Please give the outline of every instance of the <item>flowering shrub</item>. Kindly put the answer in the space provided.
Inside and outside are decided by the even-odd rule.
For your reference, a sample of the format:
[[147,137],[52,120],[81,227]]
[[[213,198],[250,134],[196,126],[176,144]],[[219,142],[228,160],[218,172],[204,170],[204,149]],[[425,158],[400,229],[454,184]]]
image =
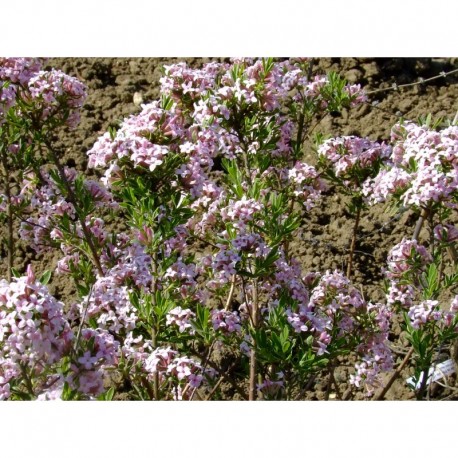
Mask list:
[[[439,132],[409,124],[396,126],[390,144],[352,137],[328,139],[318,149],[316,167],[305,162],[303,147],[310,121],[327,113],[357,105],[367,100],[359,85],[349,85],[336,74],[314,75],[312,60],[235,59],[230,63],[210,63],[197,70],[182,63],[164,67],[160,99],[141,106],[141,112],[122,121],[119,127],[102,135],[88,152],[88,165],[102,175],[100,180],[90,180],[61,164],[61,153],[53,143],[52,133],[77,125],[86,95],[84,84],[58,70],[42,71],[38,59],[1,59],[0,64],[0,132],[3,169],[0,210],[8,228],[8,278],[0,283],[0,399],[111,399],[117,391],[135,399],[221,399],[223,382],[245,399],[296,399],[315,376],[328,376],[330,386],[340,357],[357,359],[349,384],[371,396],[382,383],[382,374],[394,368],[389,339],[393,315],[404,315],[407,334],[417,353],[416,378],[432,364],[435,348],[456,336],[456,297],[448,313],[441,310],[438,294],[444,281],[450,290],[457,281],[437,267],[456,239],[454,228],[446,222],[447,213],[455,204],[454,154],[457,143],[454,126]],[[390,252],[385,274],[389,284],[386,303],[368,301],[351,280],[352,253],[362,209],[390,197],[437,215],[433,254],[415,240],[404,240]],[[349,195],[356,220],[346,275],[340,271],[306,272],[291,253],[290,244],[307,214],[331,188]],[[51,295],[45,285],[49,272],[38,283],[29,265],[25,278],[14,269],[15,238],[12,228],[15,221],[20,221],[19,236],[39,255],[47,251],[59,253],[55,274],[72,277],[78,298],[65,306]],[[426,182],[444,187],[425,191]],[[112,220],[124,223],[115,230]]]

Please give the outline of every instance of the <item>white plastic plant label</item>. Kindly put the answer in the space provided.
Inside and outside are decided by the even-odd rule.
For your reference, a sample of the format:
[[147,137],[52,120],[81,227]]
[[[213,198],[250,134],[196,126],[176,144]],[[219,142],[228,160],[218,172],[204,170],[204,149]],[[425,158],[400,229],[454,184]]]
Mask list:
[[[450,375],[455,372],[455,366],[454,361],[450,359],[438,364],[433,368],[432,366],[429,370],[427,385],[444,377]],[[415,386],[412,376],[410,378],[406,380],[407,384],[408,384],[416,389],[420,388],[422,379],[421,378]]]

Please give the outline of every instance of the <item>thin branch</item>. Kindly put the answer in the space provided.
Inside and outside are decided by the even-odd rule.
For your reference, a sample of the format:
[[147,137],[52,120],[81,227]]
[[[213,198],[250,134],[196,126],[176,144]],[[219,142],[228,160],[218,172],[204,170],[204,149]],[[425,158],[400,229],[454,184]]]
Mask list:
[[348,257],[346,276],[350,279],[351,273],[352,272],[353,260],[356,244],[357,236],[357,232],[359,227],[361,212],[361,206],[358,206],[354,224],[351,242],[350,249]]
[[224,310],[227,311],[228,311],[231,305],[234,292],[235,288],[235,284],[236,276],[234,273],[231,278],[231,285],[229,293]]
[[225,377],[221,376],[211,391],[206,397],[204,400],[206,401],[210,400],[213,395],[219,387],[222,382],[225,379],[223,378]]
[[413,346],[406,355],[400,366],[398,368],[393,374],[390,379],[382,390],[378,395],[374,396],[373,401],[378,400],[383,400],[385,395],[389,390],[394,382],[400,375],[402,371],[409,361],[413,353],[414,349]]
[[317,375],[318,374],[313,374],[309,379],[306,384],[305,386],[294,399],[295,401],[300,400],[305,393],[311,388],[316,379]]
[[91,298],[93,289],[92,290],[92,286],[91,286],[88,297],[87,297],[86,301],[86,305],[83,311],[83,316],[82,314],[80,325],[79,325],[76,337],[74,348],[73,350],[75,354],[76,354],[79,345],[81,332],[86,318],[88,307],[89,309],[89,302]]
[[[250,363],[249,386],[249,400],[253,402],[256,398],[256,393],[257,389],[256,386],[257,364],[257,360],[256,341],[253,337],[252,347],[250,353]],[[254,330],[256,330],[258,326],[258,318],[259,314],[258,307],[258,299],[257,282],[255,279],[253,282],[253,293],[252,316],[252,321]]]

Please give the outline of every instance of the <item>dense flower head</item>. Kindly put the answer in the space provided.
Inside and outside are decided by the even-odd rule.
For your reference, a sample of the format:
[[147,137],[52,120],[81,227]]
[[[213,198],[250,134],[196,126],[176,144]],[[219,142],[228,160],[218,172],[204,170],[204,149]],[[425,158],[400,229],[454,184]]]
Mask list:
[[248,233],[241,230],[232,241],[231,239],[231,244],[234,249],[240,253],[244,253],[248,257],[255,257],[253,258],[266,257],[270,253],[270,249],[263,239],[259,234],[253,233]]
[[84,180],[84,186],[89,192],[92,198],[94,203],[97,208],[104,208],[108,207],[114,209],[119,209],[119,204],[115,201],[111,192],[107,190],[105,186],[101,183],[95,180],[89,180]]
[[66,380],[72,388],[76,389],[81,393],[91,396],[99,396],[104,390],[104,383],[105,369],[118,363],[118,354],[120,345],[109,332],[102,329],[96,329],[86,328],[81,331],[80,345],[76,361],[71,364],[71,371]]
[[120,232],[117,236],[114,244],[110,243],[106,243],[101,258],[102,265],[106,268],[105,277],[112,277],[115,283],[119,286],[132,283],[141,289],[146,287],[150,284],[152,279],[151,266],[151,256],[146,253],[144,246],[137,242],[129,240],[129,235]]
[[40,69],[42,64],[41,59],[31,58],[0,58],[0,125],[4,124],[6,112],[13,106],[16,105],[16,98],[21,90],[21,86],[26,86],[29,81]]
[[244,194],[240,200],[231,200],[228,206],[220,210],[223,221],[231,221],[234,227],[241,229],[245,228],[248,222],[253,221],[255,213],[261,211],[261,206],[258,202],[251,198],[247,198]]
[[87,319],[94,319],[99,327],[120,335],[125,335],[137,327],[137,312],[129,297],[133,288],[146,289],[152,280],[151,269],[151,257],[145,253],[144,249],[138,242],[131,242],[119,233],[116,245],[107,244],[105,252],[101,258],[102,264],[105,268],[105,276],[98,276],[89,295],[82,300],[77,306],[82,316],[86,310]]
[[383,143],[374,142],[366,138],[360,138],[353,135],[328,139],[318,149],[318,154],[321,159],[327,166],[332,168],[336,176],[341,178],[347,185],[354,186],[361,186],[362,182],[367,178],[373,175],[378,165],[387,160],[390,156],[392,151],[390,146]]
[[180,102],[186,94],[192,100],[206,95],[207,91],[213,87],[215,83],[215,79],[218,74],[227,67],[227,65],[212,62],[204,65],[202,69],[195,69],[191,68],[185,63],[180,63],[169,65],[164,65],[164,75],[160,80],[162,93],[170,95]]
[[86,86],[77,79],[66,74],[59,70],[52,69],[51,71],[41,71],[35,74],[28,82],[28,87],[31,99],[38,103],[37,108],[41,113],[42,120],[45,121],[51,117],[58,118],[73,129],[79,123],[80,117],[80,110],[87,96]]
[[351,100],[350,105],[351,106],[353,107],[359,105],[368,101],[368,97],[365,92],[362,88],[360,84],[348,84],[344,87],[344,91],[349,95]]
[[439,131],[433,130],[426,126],[420,126],[412,122],[407,122],[393,127],[391,138],[393,145],[393,150],[390,158],[391,166],[388,170],[383,170],[366,189],[367,194],[374,194],[369,199],[373,202],[383,201],[391,194],[396,194],[404,205],[414,205],[418,207],[425,207],[433,203],[443,202],[452,207],[458,184],[458,126],[451,126]]
[[9,81],[23,85],[27,84],[33,75],[40,71],[43,63],[43,60],[39,58],[0,58],[0,80]]
[[386,273],[387,278],[392,279],[400,278],[403,274],[411,270],[416,269],[423,270],[426,264],[432,262],[432,258],[426,248],[415,240],[411,240],[404,238],[401,242],[393,247],[389,252],[387,261],[388,265],[388,269]]
[[[211,375],[213,371],[205,370],[199,362],[191,358],[184,356],[180,356],[178,352],[168,347],[157,347],[144,361],[144,369],[151,377],[157,373],[161,382],[168,381],[172,382],[173,384],[178,383],[181,387],[183,383],[188,384],[192,388],[198,388],[202,384],[205,374]],[[175,400],[182,397],[178,397],[174,396]]]
[[331,324],[339,327],[341,333],[349,333],[354,329],[355,323],[351,313],[347,313],[364,306],[365,302],[360,293],[356,288],[352,286],[348,278],[338,271],[326,271],[320,278],[317,284],[308,294],[308,300],[302,302],[297,312],[290,309],[287,310],[288,321],[297,332],[305,332],[312,331],[316,333],[318,337],[319,347],[320,352],[326,348],[327,335],[324,330],[333,328]]
[[240,318],[238,312],[225,310],[214,309],[211,314],[211,318],[213,329],[216,331],[220,331],[225,334],[238,333],[241,331]]
[[174,264],[167,269],[164,275],[164,281],[168,280],[173,284],[175,291],[179,292],[182,298],[192,297],[195,291],[197,284],[195,278],[197,275],[195,264],[191,263],[188,264],[183,262],[180,257]]
[[385,342],[379,342],[375,341],[366,346],[365,350],[366,354],[359,363],[355,364],[356,373],[350,376],[350,383],[356,387],[365,386],[368,396],[373,395],[376,388],[383,386],[380,376],[382,372],[387,372],[393,370],[393,360],[391,351],[385,340]]
[[278,290],[285,289],[293,300],[297,301],[300,306],[307,307],[309,302],[309,289],[302,275],[301,265],[299,261],[292,257],[288,260],[286,259],[283,251],[280,251],[280,255],[279,259],[275,261],[276,271],[274,275],[274,285],[271,292],[274,296]]
[[165,373],[172,362],[178,353],[178,352],[174,350],[169,347],[166,348],[158,347],[151,353],[145,361],[144,366],[146,371],[151,374],[158,373]]
[[9,283],[4,280],[0,281],[0,360],[1,364],[0,377],[0,385],[5,385],[14,377],[20,374],[22,365],[33,366],[35,375],[39,375],[48,366],[58,362],[70,348],[73,338],[73,334],[63,312],[63,304],[55,299],[49,292],[47,287],[37,281],[30,265],[29,264],[26,276],[15,278]]
[[316,169],[312,166],[303,162],[297,161],[294,166],[294,167],[288,170],[288,178],[293,187],[293,193],[308,211],[315,206],[317,201],[320,199],[322,192],[327,189],[325,182],[320,178]]
[[126,161],[136,167],[147,169],[152,172],[163,163],[167,154],[174,148],[169,142],[183,135],[182,118],[176,111],[174,106],[169,110],[162,109],[159,102],[153,102],[142,106],[142,111],[137,115],[132,115],[123,122],[113,138],[110,133],[106,133],[98,139],[92,148],[88,152],[89,160],[88,167],[108,167],[103,182],[109,187],[113,181],[117,179],[117,174],[121,167],[120,161]]
[[112,276],[98,278],[91,291],[91,295],[85,298],[79,306],[82,316],[86,308],[87,319],[94,318],[100,328],[108,330],[117,334],[134,329],[137,321],[137,316],[134,308],[129,299],[129,289],[125,286],[120,286]]
[[414,286],[410,284],[406,284],[399,282],[397,278],[390,281],[388,291],[386,296],[387,298],[387,304],[392,305],[399,304],[404,307],[410,307],[412,304],[416,294],[416,290]]
[[433,232],[436,239],[443,242],[450,243],[458,240],[458,228],[451,224],[446,224],[444,225],[440,224],[435,226]]
[[63,313],[63,304],[59,302],[49,293],[48,289],[36,280],[30,265],[29,264],[26,276],[16,278],[9,284],[2,280],[0,291],[1,323],[0,331],[1,341],[3,342],[2,351],[5,356],[7,352],[10,358],[17,363],[44,360],[51,363],[58,361],[65,352],[73,337],[72,333]]
[[384,385],[381,376],[383,372],[388,372],[392,370],[394,362],[389,342],[390,325],[393,313],[389,305],[377,303],[367,303],[367,314],[373,317],[373,329],[363,329],[364,335],[363,341],[355,349],[362,359],[355,366],[357,373],[350,375],[350,383],[357,387],[365,386],[367,396],[373,395],[376,388]]
[[360,292],[351,284],[350,280],[337,270],[333,272],[327,270],[322,276],[319,281],[318,285],[314,288],[310,297],[310,305],[314,307],[319,307],[325,309],[327,314],[332,315],[339,309],[355,308],[359,308],[366,304]]
[[182,332],[187,332],[192,335],[194,333],[192,325],[190,321],[195,315],[190,309],[183,309],[179,305],[168,312],[166,316],[166,325],[173,325],[178,327],[180,333],[184,333]]
[[29,81],[36,73],[40,71],[42,64],[42,60],[37,58],[0,58],[0,125],[5,122],[5,115],[9,108],[10,108],[16,104],[16,97],[21,90],[21,86],[26,86]]
[[[383,304],[367,303],[359,292],[340,271],[326,271],[323,275],[313,276],[308,301],[304,302],[294,311],[291,307],[286,310],[287,320],[297,333],[310,333],[313,337],[312,347],[318,356],[328,353],[328,347],[332,342],[335,335],[341,341],[340,345],[346,345],[362,357],[362,362],[356,365],[357,373],[351,376],[350,382],[358,387],[366,387],[368,393],[372,394],[374,388],[380,385],[380,374],[392,369],[392,358],[388,343],[388,336],[392,313],[389,307]],[[356,329],[358,337],[359,344],[354,343]],[[360,326],[360,322],[366,322],[365,328]]]
[[425,270],[427,265],[432,262],[432,257],[425,247],[415,240],[411,240],[404,238],[402,241],[391,249],[388,255],[387,261],[388,267],[384,272],[386,278],[390,281],[387,296],[387,301],[389,305],[399,304],[404,307],[410,307],[413,303],[415,295],[416,289],[419,283],[419,277]]
[[428,322],[433,322],[436,329],[444,329],[452,327],[457,332],[457,314],[458,310],[457,303],[457,296],[455,296],[451,303],[449,310],[447,311],[442,308],[439,301],[435,300],[425,300],[419,303],[411,305],[408,314],[411,326],[415,329],[420,329],[427,325]]
[[418,329],[429,320],[433,320],[437,321],[441,319],[442,315],[441,311],[436,306],[440,303],[435,300],[427,300],[413,306],[409,309],[408,316],[411,320],[411,324],[414,329]]
[[211,278],[207,283],[207,287],[210,291],[225,285],[231,281],[232,276],[236,274],[236,265],[241,260],[241,256],[237,249],[230,248],[224,244],[218,244],[219,249],[215,254],[203,256],[199,259],[199,268],[202,272],[209,271]]
[[391,196],[396,193],[403,192],[407,189],[410,183],[411,177],[409,173],[402,169],[397,167],[393,167],[388,169],[382,169],[376,177],[367,179],[363,185],[363,193],[368,203],[373,204],[384,202]]

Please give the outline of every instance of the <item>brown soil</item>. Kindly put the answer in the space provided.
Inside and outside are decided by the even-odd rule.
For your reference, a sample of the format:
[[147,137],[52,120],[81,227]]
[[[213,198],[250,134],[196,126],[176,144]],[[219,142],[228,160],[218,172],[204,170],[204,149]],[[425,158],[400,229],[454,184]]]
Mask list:
[[[75,131],[67,133],[61,140],[66,152],[66,164],[86,172],[87,162],[86,152],[100,135],[127,115],[139,112],[140,108],[134,104],[134,94],[138,93],[146,103],[158,97],[161,65],[184,60],[193,66],[212,59],[94,58],[49,59],[48,64],[82,80],[87,84],[89,95],[83,110],[81,123]],[[326,117],[316,125],[315,130],[334,136],[343,135],[366,136],[373,140],[389,139],[390,129],[401,116],[410,120],[429,113],[436,117],[453,118],[458,109],[458,78],[453,75],[428,83],[398,90],[380,92],[370,96],[370,102],[349,111]],[[292,247],[293,254],[301,259],[305,270],[344,269],[353,225],[345,206],[345,198],[329,193],[318,207],[307,215],[296,242]],[[374,301],[383,300],[381,268],[385,263],[388,250],[402,239],[403,235],[412,235],[415,224],[414,215],[406,211],[400,218],[392,218],[381,206],[371,209],[362,219],[356,247],[353,280],[364,287],[365,297]],[[353,83],[359,83],[369,91],[417,81],[420,77],[425,79],[453,69],[458,63],[453,59],[417,59],[327,58],[317,60],[317,67],[324,72],[335,70]],[[20,270],[31,261],[38,263],[37,272],[54,267],[55,260],[48,258],[38,260],[26,246],[22,250],[16,266]],[[386,399],[411,399],[413,395],[404,382],[409,373],[407,368],[389,392]],[[317,380],[307,399],[322,399],[327,389],[327,380]],[[347,381],[350,367],[341,367],[335,374],[341,394],[349,388]],[[63,298],[69,298],[74,294],[71,284],[55,284],[55,292]],[[447,391],[439,391],[441,397],[449,395]],[[397,358],[398,364],[403,358],[402,351]],[[309,145],[310,160],[313,164],[313,156]]]

